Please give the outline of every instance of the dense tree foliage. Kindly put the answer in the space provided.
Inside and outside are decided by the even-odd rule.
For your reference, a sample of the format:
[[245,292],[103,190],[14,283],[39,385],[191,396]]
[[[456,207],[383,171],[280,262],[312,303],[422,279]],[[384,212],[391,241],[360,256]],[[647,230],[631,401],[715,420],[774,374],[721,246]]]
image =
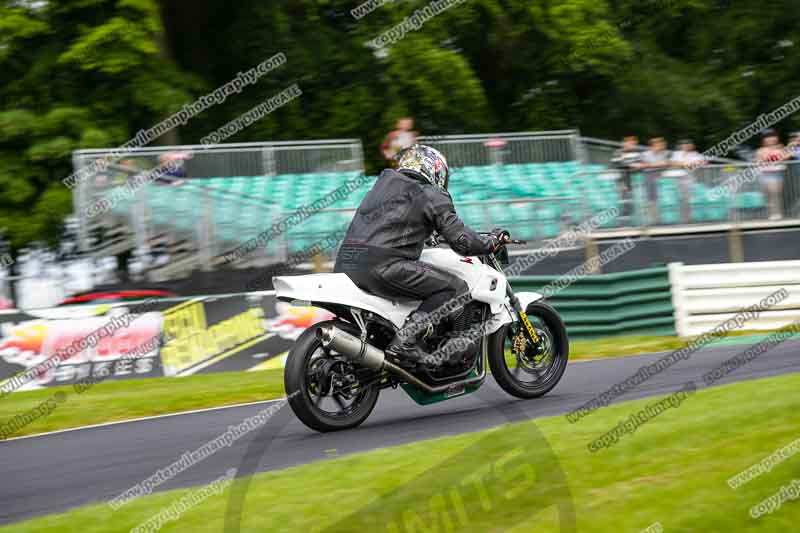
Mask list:
[[[359,137],[364,141],[371,170],[381,163],[377,145],[398,116],[414,115],[419,129],[428,134],[577,128],[588,135],[615,139],[626,133],[695,137],[703,149],[764,113],[800,95],[800,24],[796,16],[796,0],[757,3],[747,0],[467,0],[434,17],[380,53],[365,44],[427,4],[427,0],[393,0],[357,21],[350,13],[362,0],[193,0],[0,0],[0,228],[5,227],[16,245],[50,235],[71,206],[70,191],[59,182],[71,172],[71,151],[82,147],[115,147],[194,100],[278,52],[286,53],[287,63],[157,141],[164,144],[197,142],[203,136],[296,82],[304,95],[228,140],[239,141]],[[793,116],[781,128],[800,127],[800,120]]]

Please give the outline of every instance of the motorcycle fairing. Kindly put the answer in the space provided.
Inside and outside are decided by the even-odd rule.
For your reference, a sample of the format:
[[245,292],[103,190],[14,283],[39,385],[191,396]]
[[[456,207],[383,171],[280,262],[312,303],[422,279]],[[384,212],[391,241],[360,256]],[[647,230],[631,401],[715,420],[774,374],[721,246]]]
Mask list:
[[[397,327],[401,327],[406,317],[421,304],[418,300],[393,301],[364,291],[354,284],[345,273],[323,273],[298,276],[279,276],[273,278],[277,298],[323,303],[331,303],[372,312],[389,320]],[[452,273],[465,281],[469,287],[474,300],[489,304],[492,316],[487,324],[487,333],[495,331],[505,324],[517,319],[516,314],[507,308],[507,280],[503,274],[485,265],[476,257],[463,257],[446,248],[430,248],[423,250],[420,260]],[[524,310],[529,303],[542,299],[542,295],[534,292],[516,293]]]
[[365,292],[355,285],[347,275],[342,273],[322,273],[297,276],[279,276],[273,278],[277,298],[323,303],[331,303],[372,312],[389,320],[399,329],[408,315],[421,303],[415,300],[396,302]]

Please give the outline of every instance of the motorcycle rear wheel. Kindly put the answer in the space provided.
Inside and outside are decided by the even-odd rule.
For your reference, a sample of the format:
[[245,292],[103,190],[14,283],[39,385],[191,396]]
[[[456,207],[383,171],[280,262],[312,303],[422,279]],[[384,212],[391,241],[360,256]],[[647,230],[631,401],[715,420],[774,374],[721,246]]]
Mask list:
[[[309,428],[322,432],[336,431],[357,427],[370,415],[378,399],[379,389],[377,383],[361,387],[360,381],[354,386],[337,389],[335,380],[342,380],[353,374],[353,365],[340,355],[326,349],[317,337],[317,330],[324,326],[333,325],[354,335],[359,335],[358,327],[338,319],[317,323],[303,332],[288,354],[284,374],[284,384],[289,403],[296,416]],[[329,399],[334,405],[335,411],[329,411],[323,406]]]

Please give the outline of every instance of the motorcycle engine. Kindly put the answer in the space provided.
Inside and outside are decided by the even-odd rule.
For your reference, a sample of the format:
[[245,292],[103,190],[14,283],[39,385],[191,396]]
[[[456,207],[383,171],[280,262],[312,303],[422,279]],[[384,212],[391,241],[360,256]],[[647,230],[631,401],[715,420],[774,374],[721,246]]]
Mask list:
[[[484,319],[483,310],[485,304],[478,302],[469,302],[461,311],[448,320],[438,324],[434,335],[427,339],[428,343],[428,352],[433,353],[442,349],[450,339],[457,338],[480,327]],[[452,355],[447,364],[440,368],[437,373],[451,373],[453,369],[465,370],[472,366],[477,355],[481,337],[473,339],[466,351]]]

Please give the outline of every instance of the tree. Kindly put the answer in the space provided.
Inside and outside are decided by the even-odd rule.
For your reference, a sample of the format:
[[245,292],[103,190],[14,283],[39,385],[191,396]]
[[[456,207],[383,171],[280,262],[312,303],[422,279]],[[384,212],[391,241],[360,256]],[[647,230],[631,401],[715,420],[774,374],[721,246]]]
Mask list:
[[[796,0],[778,0],[760,6],[748,0],[561,0],[553,3],[524,0],[466,0],[443,11],[379,50],[366,44],[430,5],[429,1],[387,3],[358,20],[350,12],[364,0],[239,0],[231,2],[165,0],[81,0],[66,3],[0,0],[0,215],[0,227],[9,226],[15,244],[50,235],[69,207],[69,192],[58,181],[70,173],[70,151],[80,147],[118,147],[140,129],[149,128],[177,109],[281,51],[288,62],[233,96],[203,112],[159,142],[193,143],[296,82],[304,93],[226,141],[294,140],[351,137],[363,139],[368,172],[376,172],[384,162],[376,147],[399,116],[413,115],[422,134],[438,134],[579,128],[584,134],[611,139],[634,133],[640,136],[693,137],[705,149],[767,112],[800,95],[799,67],[800,25],[792,14]],[[797,115],[778,127],[800,126]]]
[[71,154],[74,149],[120,146],[139,128],[148,127],[189,100],[189,89],[202,86],[196,77],[182,73],[160,55],[157,38],[162,29],[158,7],[152,0],[86,0],[66,3],[4,0],[0,5],[0,228],[5,227],[15,247],[37,238],[53,238],[64,216],[71,211],[71,191],[60,182],[72,172]]

